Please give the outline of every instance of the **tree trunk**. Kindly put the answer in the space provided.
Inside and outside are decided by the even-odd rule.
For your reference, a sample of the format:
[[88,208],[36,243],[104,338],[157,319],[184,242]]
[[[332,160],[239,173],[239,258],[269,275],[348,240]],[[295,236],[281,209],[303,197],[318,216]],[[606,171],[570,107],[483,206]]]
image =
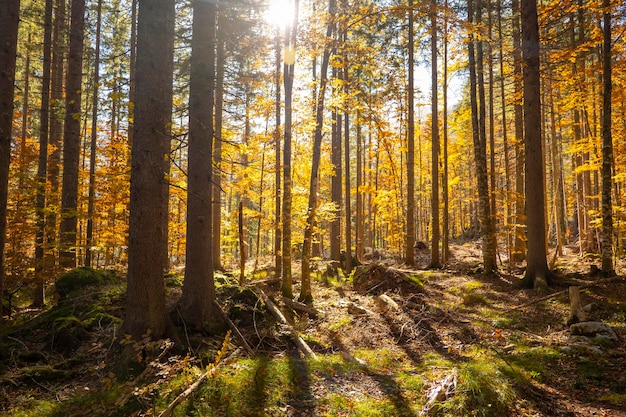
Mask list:
[[497,24],[498,34],[498,56],[500,76],[500,84],[502,128],[502,136],[504,151],[504,158],[505,170],[504,174],[505,184],[505,196],[504,203],[506,208],[505,213],[504,225],[506,232],[506,246],[509,269],[513,260],[513,242],[511,238],[512,205],[511,192],[511,186],[510,181],[511,177],[509,155],[508,129],[507,120],[506,98],[504,67],[503,37],[502,22],[502,3],[498,2],[497,16],[498,16]]
[[[0,295],[3,294],[5,273],[5,251],[7,216],[8,184],[11,151],[12,129],[14,102],[14,90],[17,44],[18,27],[20,7],[20,0],[3,0],[0,4],[0,60],[1,64],[0,69]],[[0,328],[2,325],[2,305],[0,301]]]
[[[331,199],[335,206],[336,212],[334,217],[330,222],[330,259],[339,262],[341,257],[341,228],[342,206],[342,169],[341,164],[342,160],[341,155],[342,127],[342,110],[339,105],[336,105],[331,112],[332,122],[331,147],[331,163],[333,167],[333,172],[331,180]],[[332,68],[332,79],[339,79],[339,86],[342,72],[340,68]],[[333,96],[337,97],[341,95],[341,91],[336,91],[333,86]],[[338,104],[341,100],[337,98]]]
[[210,329],[217,316],[214,308],[215,292],[213,271],[212,230],[212,161],[214,91],[216,10],[216,5],[199,0],[194,0],[194,9],[190,79],[189,118],[187,217],[187,236],[185,276],[180,304],[182,315],[188,327]]
[[[474,153],[476,169],[476,176],[478,184],[478,199],[480,215],[480,229],[483,242],[483,267],[485,273],[490,273],[496,269],[495,256],[493,245],[489,196],[486,156],[486,147],[484,139],[484,124],[480,125],[480,121],[477,98],[477,79],[476,60],[474,52],[474,37],[473,28],[471,28],[468,46],[468,54],[470,78],[470,98],[472,110],[472,121],[473,131]],[[468,22],[473,26],[473,0],[468,1]]]
[[[316,119],[313,147],[307,219],[304,235],[302,262],[302,273],[301,292],[298,300],[307,303],[312,302],[310,267],[310,259],[314,225],[318,199],[319,175],[319,169],[321,154],[321,149],[324,107],[327,82],[327,73],[329,64],[330,52],[330,45],[326,45],[324,49],[320,74],[320,86],[317,100]],[[327,28],[327,39],[332,39],[334,26],[335,6],[335,0],[329,0],[329,10],[330,16]]]
[[98,0],[97,7],[95,50],[93,86],[93,100],[92,109],[91,132],[90,161],[88,196],[88,204],[85,257],[84,264],[88,267],[92,267],[92,247],[95,247],[95,240],[93,236],[93,229],[95,210],[95,174],[97,143],[97,128],[99,88],[100,78],[99,72],[100,56],[100,38],[101,28],[102,0]]
[[62,189],[62,198],[60,235],[61,245],[60,262],[62,267],[71,268],[76,267],[77,251],[78,192],[80,147],[81,135],[81,101],[82,79],[82,65],[85,15],[85,0],[72,0],[71,13],[70,38],[68,62],[68,69],[66,77],[66,111],[64,128]]
[[222,188],[222,142],[223,110],[224,88],[225,52],[224,25],[226,25],[226,18],[225,13],[218,13],[217,43],[216,52],[215,87],[215,116],[213,144],[213,163],[215,168],[213,174],[213,195],[212,216],[213,226],[212,230],[213,240],[212,246],[213,252],[213,270],[222,270],[221,257],[221,230]]
[[35,244],[35,283],[33,295],[33,307],[43,307],[45,303],[45,276],[47,272],[45,268],[45,230],[46,184],[48,157],[49,125],[50,115],[51,56],[52,50],[52,24],[53,4],[52,0],[47,0],[45,5],[44,32],[43,69],[40,115],[39,144],[38,167],[36,181],[37,185],[35,201],[36,221]]
[[540,54],[539,33],[536,0],[522,0],[521,4],[523,76],[524,100],[524,139],[526,160],[525,169],[526,202],[527,210],[527,268],[522,284],[529,287],[540,287],[549,284],[551,277],[548,269],[546,256],[544,169],[544,162],[541,126]]
[[523,225],[525,224],[524,177],[525,154],[524,153],[524,127],[522,98],[523,92],[522,55],[521,40],[520,13],[519,0],[512,0],[513,18],[513,49],[515,97],[514,108],[514,119],[515,133],[514,137],[515,155],[515,203],[514,238],[512,254],[514,263],[523,261],[526,253],[525,246],[525,233]]
[[431,260],[428,268],[441,268],[440,253],[439,254],[440,238],[439,187],[439,145],[438,92],[437,44],[437,0],[432,0],[431,9],[431,96],[431,124],[432,146],[431,166],[432,172],[431,185],[432,189],[431,202],[431,229],[432,233],[431,248]]
[[47,177],[50,185],[47,197],[47,206],[53,208],[47,212],[46,223],[44,257],[45,267],[51,275],[56,275],[59,239],[58,234],[58,217],[57,213],[61,204],[60,195],[60,173],[62,142],[64,124],[63,117],[63,99],[65,95],[63,86],[64,70],[64,57],[66,49],[65,35],[66,29],[66,9],[65,0],[57,0],[52,45],[53,49],[51,83],[51,95],[49,141],[49,147],[50,151],[48,157]]
[[414,21],[413,0],[408,0],[408,86],[407,99],[407,162],[407,208],[405,248],[405,262],[409,265],[413,265],[415,261],[414,257],[415,233],[415,142],[414,89]]
[[601,206],[602,220],[602,246],[601,250],[602,264],[602,273],[606,276],[610,276],[615,274],[613,266],[613,227],[612,204],[612,171],[613,153],[612,134],[611,130],[612,126],[612,110],[611,106],[612,92],[611,41],[611,7],[610,0],[603,0],[603,49],[602,53],[603,69],[603,90],[602,129],[602,191],[601,198],[602,202]]
[[442,190],[443,209],[442,234],[442,263],[445,264],[449,261],[450,257],[449,236],[450,238],[449,215],[449,183],[448,160],[448,68],[448,0],[445,0],[444,4],[443,51],[443,143],[443,167]]
[[168,216],[167,201],[162,201],[168,187],[165,178],[169,164],[165,163],[170,150],[171,132],[170,128],[172,107],[173,58],[175,0],[154,0],[150,2],[141,2],[139,6],[137,40],[137,73],[143,75],[136,80],[134,139],[132,149],[128,261],[127,298],[124,330],[137,340],[149,332],[150,336],[156,339],[164,337],[168,331],[169,320],[165,303],[165,291],[163,276],[168,261],[164,258],[164,249],[167,245],[167,231],[163,229]]
[[[351,189],[350,149],[349,120],[349,103],[344,102],[344,137],[345,187],[345,255],[345,269],[344,273],[348,276],[351,272],[353,267],[352,262],[352,230]],[[344,53],[344,66],[343,70],[344,76],[344,90],[346,97],[349,97],[349,78],[348,61],[346,53]],[[346,43],[347,39],[347,33],[343,30],[343,42]]]
[[291,269],[292,255],[292,181],[291,168],[292,124],[292,96],[294,76],[298,10],[299,6],[299,1],[295,0],[293,18],[285,33],[285,51],[284,64],[285,114],[285,119],[283,153],[283,199],[282,222],[283,227],[282,238],[282,280],[281,289],[282,295],[288,298],[293,298],[292,267]]
[[275,81],[275,136],[274,140],[275,150],[275,229],[274,245],[275,267],[275,277],[282,277],[282,251],[281,247],[282,239],[281,214],[281,143],[280,139],[281,135],[281,91],[280,82],[281,74],[280,67],[281,61],[280,38],[280,31],[277,30],[276,40]]

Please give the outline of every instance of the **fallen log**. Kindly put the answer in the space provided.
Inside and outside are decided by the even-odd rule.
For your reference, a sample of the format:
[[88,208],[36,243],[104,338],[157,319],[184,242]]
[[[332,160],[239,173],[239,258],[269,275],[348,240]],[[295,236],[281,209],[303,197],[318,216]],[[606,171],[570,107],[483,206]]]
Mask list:
[[293,309],[306,313],[313,317],[317,317],[319,315],[319,311],[313,307],[307,305],[303,303],[298,302],[284,296],[280,298],[282,302]]
[[240,331],[224,311],[216,300],[214,300],[214,304],[216,308],[221,315],[224,320],[229,326],[231,329],[237,336],[241,342],[246,351],[250,356],[254,356],[254,352],[247,342],[247,341],[243,335]]
[[274,316],[284,325],[290,330],[290,334],[292,339],[305,356],[309,356],[316,360],[319,360],[315,354],[305,341],[300,337],[298,333],[293,327],[287,320],[280,310],[269,298],[263,291],[261,288],[257,287],[256,288],[267,307]]
[[[555,292],[545,296],[538,298],[517,306],[510,308],[507,312],[526,307],[561,295],[565,294],[569,292],[569,287],[564,290]],[[602,279],[592,283],[584,285],[577,287],[581,290],[617,281],[624,280],[624,276],[617,276],[605,279]]]
[[231,361],[240,350],[239,348],[234,351],[225,359],[217,363],[204,373],[192,384],[184,391],[175,398],[168,406],[165,410],[160,413],[158,417],[169,417],[177,406],[179,405],[198,389],[203,382],[216,371],[219,367],[224,365]]

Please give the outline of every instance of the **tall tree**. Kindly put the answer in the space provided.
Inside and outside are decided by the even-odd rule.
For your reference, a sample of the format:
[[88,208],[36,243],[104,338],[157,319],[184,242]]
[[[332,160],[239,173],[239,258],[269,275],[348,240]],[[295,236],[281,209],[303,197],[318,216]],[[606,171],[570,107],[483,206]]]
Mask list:
[[448,137],[448,47],[449,45],[448,20],[449,9],[448,0],[444,0],[444,7],[443,32],[443,81],[443,86],[442,90],[443,96],[443,119],[442,123],[443,133],[443,153],[442,157],[443,161],[442,196],[443,203],[442,224],[442,263],[448,263],[450,256],[449,240],[450,236],[449,223],[449,176]]
[[292,258],[292,163],[292,119],[293,115],[292,106],[293,86],[295,65],[297,32],[299,0],[294,0],[294,9],[292,19],[285,31],[285,51],[283,60],[284,64],[283,74],[285,117],[283,152],[283,194],[282,217],[282,278],[281,289],[283,296],[293,298],[292,270],[291,266]]
[[[319,170],[321,155],[321,145],[323,134],[323,121],[325,105],[325,96],[327,84],[327,73],[329,64],[331,48],[331,44],[325,44],[320,71],[320,86],[318,92],[312,156],[308,206],[307,219],[304,234],[301,281],[301,292],[299,298],[302,301],[309,303],[313,300],[311,289],[310,263],[313,235],[313,231],[318,202],[319,182]],[[329,0],[329,21],[327,25],[326,38],[328,43],[332,38],[335,25],[334,19],[336,10],[336,0]]]
[[607,276],[614,275],[613,260],[613,227],[612,204],[612,163],[613,159],[612,128],[612,66],[611,59],[612,55],[611,40],[611,4],[610,0],[603,0],[603,47],[602,51],[603,71],[603,91],[602,124],[602,201],[601,207],[602,219],[602,248],[601,252],[602,262],[602,273]]
[[431,175],[431,214],[432,218],[431,223],[432,236],[431,245],[431,260],[429,266],[431,268],[441,268],[439,248],[440,242],[439,197],[439,145],[438,92],[437,45],[437,0],[432,0],[430,14],[431,12],[431,136],[432,140]]
[[93,233],[95,210],[95,186],[96,180],[95,176],[98,129],[98,120],[99,88],[100,78],[100,38],[102,22],[102,0],[98,0],[97,7],[95,43],[95,50],[93,84],[93,95],[91,127],[90,160],[88,196],[87,228],[86,233],[85,266],[91,267],[92,263],[92,249],[95,245],[95,241]]
[[191,65],[190,72],[189,123],[188,155],[187,227],[186,262],[185,276],[181,301],[181,314],[188,325],[197,328],[210,326],[214,318],[215,289],[213,271],[212,230],[212,158],[215,58],[216,14],[216,4],[200,0],[194,0]]
[[405,262],[412,266],[414,262],[415,231],[415,131],[414,100],[414,19],[413,0],[409,0],[408,5],[408,67],[407,118],[407,162],[407,210],[405,248]]
[[81,140],[81,107],[82,85],[82,66],[85,17],[85,0],[72,0],[71,7],[70,41],[69,45],[68,68],[66,76],[66,112],[64,124],[63,159],[61,220],[60,231],[61,246],[60,261],[62,267],[72,268],[76,266],[77,225],[78,209],[79,161]]
[[63,81],[66,50],[66,0],[56,0],[52,45],[51,91],[50,96],[49,149],[47,175],[47,180],[49,184],[49,191],[46,196],[44,203],[54,209],[46,211],[45,250],[44,256],[46,269],[54,274],[57,262],[59,241],[58,234],[58,207],[60,207],[60,173],[63,132],[63,99],[65,95]]
[[[351,197],[350,140],[350,123],[349,110],[350,106],[348,102],[350,81],[349,76],[349,70],[347,53],[343,53],[343,70],[344,92],[346,98],[344,101],[344,157],[345,193],[345,269],[345,274],[349,275],[353,269],[352,260],[352,220]],[[343,44],[347,43],[347,31],[342,27]]]
[[[476,176],[478,184],[478,201],[480,216],[480,232],[483,242],[483,266],[485,274],[496,270],[494,239],[494,234],[492,228],[487,170],[486,153],[486,147],[484,131],[484,104],[481,107],[483,111],[479,111],[477,95],[477,80],[481,79],[483,74],[477,74],[477,59],[475,55],[475,41],[474,28],[470,28],[470,32],[468,46],[468,55],[470,79],[470,96],[472,119],[472,130],[476,171]],[[473,26],[474,10],[474,0],[468,1],[468,22]],[[483,124],[480,123],[482,114]],[[483,101],[484,103],[484,87],[483,90]],[[480,12],[480,8],[478,8],[478,15]]]
[[546,252],[545,211],[544,172],[544,160],[542,139],[541,118],[540,59],[540,43],[536,0],[521,0],[521,29],[523,69],[524,115],[525,176],[527,227],[527,268],[522,284],[528,287],[541,287],[550,282],[551,276],[547,265]]
[[45,303],[45,281],[44,277],[46,273],[44,264],[45,248],[45,216],[46,194],[46,184],[48,157],[50,102],[52,35],[52,26],[53,4],[52,0],[47,0],[45,6],[44,29],[43,69],[40,114],[39,147],[36,198],[36,216],[35,249],[35,285],[33,295],[33,307],[43,307]]
[[281,65],[280,28],[277,27],[276,44],[275,49],[275,72],[274,76],[275,98],[274,108],[275,114],[275,130],[274,134],[275,158],[275,231],[274,245],[275,265],[275,274],[278,278],[282,276],[282,252],[281,248],[282,240],[281,207],[281,171],[280,169],[281,163],[281,87],[280,83],[281,77]]
[[162,277],[168,261],[163,258],[167,248],[167,232],[164,227],[168,216],[168,202],[162,198],[167,192],[166,174],[169,170],[169,158],[171,131],[173,65],[175,0],[154,0],[139,3],[137,37],[136,71],[143,76],[136,78],[133,145],[131,151],[131,175],[128,262],[127,297],[124,330],[134,338],[139,338],[149,332],[152,338],[161,338],[168,333],[169,320],[165,303],[165,289]]
[[[3,65],[0,65],[0,295],[3,295],[5,272],[5,253],[4,249],[6,240],[8,187],[9,169],[11,152],[12,130],[14,103],[14,88],[18,29],[20,0],[5,0],[0,3],[0,61]],[[0,327],[2,323],[2,305],[0,301]]]
[[524,134],[523,107],[522,99],[523,91],[521,32],[520,19],[521,17],[519,0],[512,0],[513,18],[512,24],[514,81],[515,96],[514,109],[514,120],[515,132],[514,136],[515,156],[515,212],[513,244],[513,261],[521,262],[525,256],[525,242],[523,225],[525,216],[524,191]]
[[212,208],[213,226],[212,230],[213,238],[212,249],[213,247],[213,270],[222,270],[221,255],[221,228],[222,186],[222,146],[224,83],[225,61],[225,37],[226,15],[218,11],[218,25],[216,37],[216,49],[215,90],[215,110],[213,142],[213,163],[215,168],[212,176],[213,180],[213,204]]

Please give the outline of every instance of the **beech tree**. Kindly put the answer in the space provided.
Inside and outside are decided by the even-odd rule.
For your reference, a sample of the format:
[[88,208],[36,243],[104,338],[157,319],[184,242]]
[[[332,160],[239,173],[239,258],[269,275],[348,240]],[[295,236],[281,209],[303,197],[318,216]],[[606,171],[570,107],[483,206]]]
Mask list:
[[168,187],[166,174],[169,170],[169,161],[167,157],[170,151],[171,131],[174,33],[175,0],[154,0],[139,3],[137,35],[136,70],[141,76],[136,79],[135,94],[133,142],[131,152],[131,176],[127,291],[126,314],[123,329],[134,338],[139,338],[148,333],[154,338],[162,338],[168,333],[169,320],[165,302],[165,289],[163,278],[167,262],[163,255],[167,252],[167,229],[168,203],[166,197]]

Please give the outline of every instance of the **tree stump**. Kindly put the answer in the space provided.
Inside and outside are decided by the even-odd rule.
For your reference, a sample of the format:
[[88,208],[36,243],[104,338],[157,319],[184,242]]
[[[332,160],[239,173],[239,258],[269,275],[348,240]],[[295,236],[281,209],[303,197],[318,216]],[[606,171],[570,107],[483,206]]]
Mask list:
[[567,321],[568,326],[575,323],[582,322],[587,320],[586,314],[582,308],[581,304],[580,295],[580,286],[569,286],[570,310],[570,314]]

